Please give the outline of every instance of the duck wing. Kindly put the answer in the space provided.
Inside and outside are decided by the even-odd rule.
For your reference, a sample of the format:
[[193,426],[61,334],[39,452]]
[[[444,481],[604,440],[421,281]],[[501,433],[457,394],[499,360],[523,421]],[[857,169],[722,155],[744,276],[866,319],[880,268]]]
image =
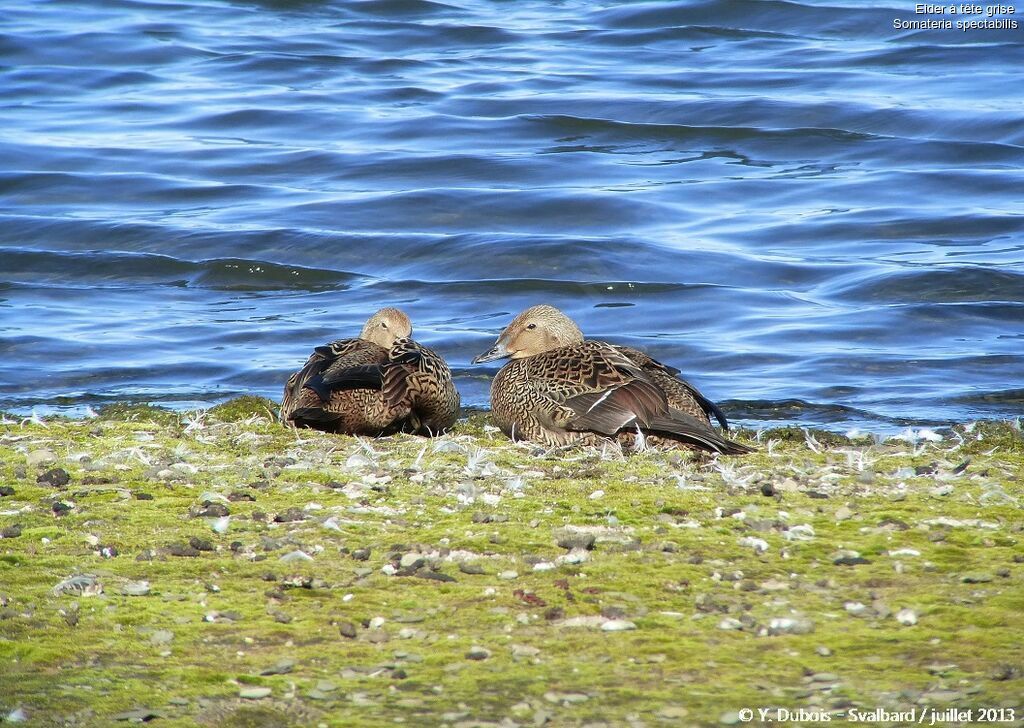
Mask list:
[[597,432],[610,437],[625,429],[635,428],[643,431],[669,434],[698,447],[715,452],[737,454],[750,451],[746,447],[723,438],[706,423],[669,405],[667,394],[637,363],[616,348],[602,342],[589,341],[578,345],[560,348],[533,358],[537,361],[530,375],[537,388],[551,400],[553,411],[566,413],[559,424],[568,430]]
[[451,426],[457,417],[460,402],[458,393],[453,384],[450,369],[442,358],[430,349],[419,344],[411,339],[398,339],[388,353],[389,361],[381,366],[382,378],[381,393],[387,405],[395,410],[396,417],[409,420],[409,426],[413,431],[428,430],[435,433]]
[[332,391],[363,388],[379,390],[382,385],[382,375],[378,367],[387,360],[387,350],[374,343],[359,339],[344,339],[317,347],[297,375],[295,384],[299,390],[306,388],[312,390],[325,402],[329,401]]
[[673,382],[673,386],[678,386],[681,390],[681,394],[693,399],[709,418],[713,416],[719,423],[724,431],[729,431],[729,426],[726,416],[717,405],[706,397],[694,386],[680,376],[680,370],[657,361],[644,352],[634,348],[615,344],[614,347],[634,362],[649,375],[670,378]]

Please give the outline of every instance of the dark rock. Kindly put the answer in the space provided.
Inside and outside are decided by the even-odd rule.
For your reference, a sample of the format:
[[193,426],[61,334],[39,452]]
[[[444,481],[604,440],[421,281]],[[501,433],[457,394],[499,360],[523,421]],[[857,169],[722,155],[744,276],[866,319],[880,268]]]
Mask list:
[[830,496],[819,491],[813,490],[805,491],[805,495],[813,499],[828,499]]
[[771,497],[776,494],[776,490],[771,482],[767,482],[762,485],[760,490],[763,496],[767,497]]
[[0,497],[4,497],[11,496],[15,494],[15,489],[10,486],[0,486]]
[[203,507],[194,512],[194,517],[201,517],[218,518],[230,515],[229,509],[223,503],[210,502],[208,501],[203,504]]
[[18,538],[22,533],[22,527],[19,523],[0,529],[0,538]]
[[134,494],[134,496],[137,500],[144,501],[151,501],[155,499],[152,494],[144,492],[139,492]]
[[74,505],[63,501],[59,501],[52,504],[52,510],[56,516],[60,516],[64,515],[74,509]]
[[199,550],[189,545],[178,543],[170,544],[166,549],[166,551],[169,555],[183,557],[198,557],[200,554]]
[[267,518],[267,514],[263,512],[259,511],[254,511],[251,515],[252,520],[258,522],[265,522]]
[[556,535],[557,541],[557,545],[568,550],[579,548],[587,550],[591,550],[595,547],[596,538],[594,534],[590,533],[574,531],[565,531]]
[[16,479],[23,480],[28,477],[26,467],[23,465],[17,465],[14,469],[14,475]]
[[456,582],[457,580],[452,576],[439,571],[434,571],[428,568],[420,568],[415,572],[415,576],[425,579],[443,582]]
[[38,483],[60,488],[67,486],[71,479],[67,471],[62,468],[54,468],[46,471],[37,477],[36,482]]
[[239,541],[233,541],[229,546],[230,550],[234,553],[240,553],[244,548],[244,544]]
[[111,717],[116,721],[125,721],[135,723],[147,723],[154,720],[159,719],[165,716],[161,713],[149,709],[141,708],[122,712]]
[[303,521],[306,518],[306,514],[299,508],[291,507],[279,513],[274,517],[274,521],[279,523]]
[[211,541],[194,536],[189,539],[189,545],[198,551],[202,551],[211,552],[215,550],[215,547]]
[[354,624],[348,621],[345,621],[338,624],[340,636],[350,639],[355,639],[357,635],[357,630]]
[[371,548],[367,547],[355,549],[350,556],[355,560],[360,561],[365,561],[369,559],[371,554]]
[[243,491],[232,491],[227,497],[230,502],[239,502],[243,501],[254,502],[257,498],[250,493]]
[[841,556],[833,560],[834,565],[851,566],[866,564],[871,564],[870,560],[860,556],[851,556],[847,555],[845,556]]
[[460,572],[471,575],[481,575],[486,573],[482,565],[470,562],[460,562],[458,567]]

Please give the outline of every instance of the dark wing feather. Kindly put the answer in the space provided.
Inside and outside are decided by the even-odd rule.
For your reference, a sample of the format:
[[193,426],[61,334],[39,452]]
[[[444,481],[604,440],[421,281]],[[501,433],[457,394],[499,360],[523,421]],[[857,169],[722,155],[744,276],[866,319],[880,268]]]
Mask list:
[[650,429],[655,432],[669,433],[678,437],[682,440],[714,452],[733,455],[753,452],[753,449],[725,438],[720,435],[708,425],[692,416],[672,408],[668,417],[656,417],[650,424]]
[[717,405],[706,397],[695,387],[686,380],[679,376],[681,371],[654,359],[644,352],[634,348],[620,345],[614,345],[616,349],[628,357],[646,372],[658,371],[673,378],[700,407],[709,417],[714,416],[721,426],[723,430],[728,431],[729,427],[726,416]]
[[602,390],[587,393],[568,398],[563,404],[575,410],[576,416],[569,422],[569,428],[575,430],[592,430],[612,436],[623,428],[636,424],[647,428],[654,417],[667,410],[667,403],[663,392],[653,384],[643,379],[633,380],[615,384]]

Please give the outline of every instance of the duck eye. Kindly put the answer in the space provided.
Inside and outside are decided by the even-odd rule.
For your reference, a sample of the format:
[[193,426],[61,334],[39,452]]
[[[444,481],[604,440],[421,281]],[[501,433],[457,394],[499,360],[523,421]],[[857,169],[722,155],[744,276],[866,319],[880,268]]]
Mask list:
[[387,322],[381,322],[381,327],[387,329],[388,327],[386,323]]
[[536,329],[536,324],[534,323],[529,323],[526,328],[530,330],[535,329]]

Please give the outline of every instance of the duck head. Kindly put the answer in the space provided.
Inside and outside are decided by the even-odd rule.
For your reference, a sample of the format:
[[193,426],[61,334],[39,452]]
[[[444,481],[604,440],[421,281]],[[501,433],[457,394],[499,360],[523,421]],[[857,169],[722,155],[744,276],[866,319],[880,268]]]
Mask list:
[[398,308],[388,307],[378,311],[368,319],[358,338],[375,343],[385,348],[390,348],[397,339],[408,337],[412,335],[412,325],[408,316]]
[[555,307],[548,305],[538,305],[523,311],[502,331],[493,347],[486,352],[474,358],[473,363],[477,364],[504,358],[518,359],[532,356],[564,346],[580,343],[584,340],[583,334],[575,322]]

